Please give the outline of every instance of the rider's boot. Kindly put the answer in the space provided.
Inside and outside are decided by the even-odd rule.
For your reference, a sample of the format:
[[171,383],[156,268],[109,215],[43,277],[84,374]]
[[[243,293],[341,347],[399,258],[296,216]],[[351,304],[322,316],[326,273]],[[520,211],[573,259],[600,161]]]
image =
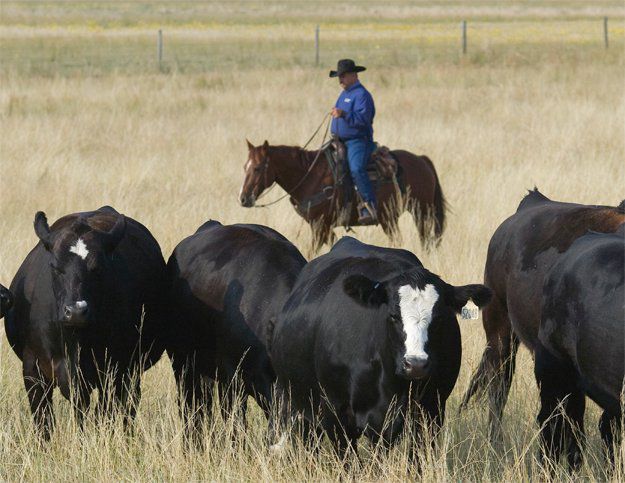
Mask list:
[[373,225],[377,225],[378,223],[377,212],[376,208],[375,203],[362,202],[359,207],[359,213],[358,224],[362,226]]

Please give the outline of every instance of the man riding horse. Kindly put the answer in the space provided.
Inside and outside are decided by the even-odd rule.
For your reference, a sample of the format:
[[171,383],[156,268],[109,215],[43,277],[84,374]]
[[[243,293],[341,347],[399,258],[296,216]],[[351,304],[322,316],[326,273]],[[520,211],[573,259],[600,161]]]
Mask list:
[[353,60],[349,59],[338,60],[337,70],[329,73],[329,77],[338,77],[340,86],[344,89],[331,112],[332,116],[331,132],[346,146],[349,169],[358,194],[362,201],[359,210],[358,225],[369,225],[377,223],[377,206],[375,193],[366,170],[367,165],[375,148],[372,125],[375,114],[375,108],[372,96],[360,82],[357,74],[367,69],[362,66],[357,66]]

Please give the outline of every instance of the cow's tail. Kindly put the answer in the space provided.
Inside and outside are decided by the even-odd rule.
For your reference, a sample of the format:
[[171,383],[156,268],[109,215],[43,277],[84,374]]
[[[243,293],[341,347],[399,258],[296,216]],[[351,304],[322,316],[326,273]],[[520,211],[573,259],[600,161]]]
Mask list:
[[459,408],[459,412],[465,410],[474,396],[480,398],[485,395],[485,391],[492,376],[492,371],[485,351],[477,369],[473,374],[468,388],[464,395]]

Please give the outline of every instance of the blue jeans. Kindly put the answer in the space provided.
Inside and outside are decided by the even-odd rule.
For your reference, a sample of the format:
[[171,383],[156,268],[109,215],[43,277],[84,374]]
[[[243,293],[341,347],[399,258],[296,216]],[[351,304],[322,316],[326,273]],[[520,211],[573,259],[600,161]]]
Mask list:
[[366,167],[375,148],[375,143],[366,139],[353,139],[344,141],[347,151],[347,155],[350,172],[353,180],[360,194],[364,201],[375,206],[376,202],[375,194],[366,171]]

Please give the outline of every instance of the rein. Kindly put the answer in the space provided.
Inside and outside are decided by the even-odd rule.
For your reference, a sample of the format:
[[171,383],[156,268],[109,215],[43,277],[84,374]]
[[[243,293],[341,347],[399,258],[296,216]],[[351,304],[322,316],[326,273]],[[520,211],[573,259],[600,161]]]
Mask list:
[[[254,208],[262,208],[270,206],[277,203],[290,195],[301,186],[308,176],[312,171],[320,157],[322,153],[322,149],[319,149],[315,157],[311,163],[307,171],[296,185],[283,195],[271,202],[264,204],[254,204]],[[318,133],[325,122],[326,124],[325,130],[320,147],[325,144],[326,138],[329,130],[331,119],[329,119],[330,113],[327,113],[322,120],[320,124],[311,137],[301,149],[304,150],[310,143]],[[265,172],[268,169],[268,159],[264,166]],[[270,190],[266,190],[263,194],[267,194]],[[262,196],[262,193],[259,197],[259,200]]]

